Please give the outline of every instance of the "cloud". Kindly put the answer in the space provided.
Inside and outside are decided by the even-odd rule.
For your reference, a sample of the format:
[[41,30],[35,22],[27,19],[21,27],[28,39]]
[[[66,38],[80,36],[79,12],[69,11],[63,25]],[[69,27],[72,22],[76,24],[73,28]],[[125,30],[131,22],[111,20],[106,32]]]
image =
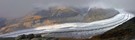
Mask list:
[[6,17],[15,18],[23,16],[27,14],[33,10],[33,8],[38,7],[45,8],[49,6],[56,5],[60,5],[58,4],[63,5],[67,5],[79,7],[84,7],[89,6],[89,4],[98,2],[102,2],[109,5],[109,6],[118,8],[133,9],[135,9],[134,7],[135,7],[134,3],[135,5],[135,0],[0,0],[0,17]]
[[50,5],[55,5],[59,4],[66,5],[79,6],[83,6],[93,1],[91,0],[0,0],[0,17],[9,17],[14,18],[23,16],[27,14],[31,11],[32,11],[36,4],[36,6],[46,7]]

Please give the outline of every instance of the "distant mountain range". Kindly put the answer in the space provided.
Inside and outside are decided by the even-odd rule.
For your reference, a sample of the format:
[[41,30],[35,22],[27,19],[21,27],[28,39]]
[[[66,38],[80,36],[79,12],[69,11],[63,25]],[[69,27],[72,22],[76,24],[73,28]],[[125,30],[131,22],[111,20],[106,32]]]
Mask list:
[[6,23],[5,25],[6,19],[4,18],[0,18],[0,28],[6,25]]
[[10,20],[6,20],[5,18],[0,18],[0,34],[11,32],[19,30],[27,29],[32,28],[38,27],[46,25],[60,24],[65,23],[80,22],[91,22],[100,20],[107,19],[114,16],[119,13],[119,12],[113,9],[107,9],[97,8],[93,8],[89,10],[86,8],[78,8],[72,7],[58,6],[53,6],[55,7],[51,7],[47,9],[37,10],[39,11],[34,11],[32,14],[24,16],[24,17],[14,19]]

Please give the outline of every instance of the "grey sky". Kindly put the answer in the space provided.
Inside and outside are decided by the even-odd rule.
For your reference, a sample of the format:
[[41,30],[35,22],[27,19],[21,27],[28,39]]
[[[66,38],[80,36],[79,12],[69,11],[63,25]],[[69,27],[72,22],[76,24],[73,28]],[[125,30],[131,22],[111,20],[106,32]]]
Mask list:
[[51,4],[55,5],[58,4],[71,5],[80,7],[83,6],[88,6],[88,4],[92,3],[94,1],[95,2],[102,1],[104,3],[109,5],[113,7],[117,7],[122,8],[120,7],[132,9],[135,7],[134,3],[135,5],[135,0],[0,0],[0,17],[7,17],[11,18],[20,17],[25,15],[32,11],[33,8],[36,7],[45,7]]

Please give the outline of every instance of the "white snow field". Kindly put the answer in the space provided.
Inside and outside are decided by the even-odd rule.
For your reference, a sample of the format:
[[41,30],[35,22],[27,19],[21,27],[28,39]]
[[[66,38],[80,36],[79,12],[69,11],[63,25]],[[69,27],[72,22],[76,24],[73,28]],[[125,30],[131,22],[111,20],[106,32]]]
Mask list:
[[108,19],[101,20],[88,23],[69,23],[59,24],[47,26],[43,26],[36,28],[29,29],[17,31],[4,34],[0,35],[0,37],[17,37],[18,35],[27,34],[38,34],[42,33],[42,36],[53,37],[60,37],[75,38],[91,38],[93,36],[97,35],[102,34],[107,31],[112,29],[120,25],[134,17],[134,15],[130,13],[126,12],[123,10],[115,9],[120,12],[120,13],[113,17]]

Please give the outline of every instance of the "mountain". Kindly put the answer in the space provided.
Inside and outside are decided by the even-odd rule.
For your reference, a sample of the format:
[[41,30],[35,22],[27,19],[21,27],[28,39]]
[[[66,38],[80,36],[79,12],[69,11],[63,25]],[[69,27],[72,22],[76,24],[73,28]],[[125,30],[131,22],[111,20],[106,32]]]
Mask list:
[[[38,27],[46,25],[51,25],[61,23],[71,22],[69,21],[73,20],[69,18],[71,18],[76,16],[80,14],[80,13],[77,12],[73,9],[69,7],[65,7],[61,6],[63,7],[51,7],[47,10],[39,10],[35,12],[32,13],[32,14],[24,16],[24,17],[13,19],[6,21],[6,24],[4,25],[7,25],[1,28],[0,29],[0,34],[11,32],[19,30],[27,29],[32,28]],[[0,20],[3,21],[1,25],[3,25],[4,24],[4,21],[2,19]],[[66,20],[68,17],[69,19],[70,20]]]
[[[50,7],[49,10],[42,10],[36,13],[35,15],[38,15],[44,17],[40,20],[51,20],[56,22],[54,23],[64,23],[72,21],[73,22],[72,20],[75,20],[71,18],[78,16],[79,15],[81,14],[75,10],[75,9],[71,7],[57,6],[55,7]],[[67,19],[69,20],[66,20]]]
[[120,11],[118,11],[114,9],[109,9],[97,8],[91,8],[85,16],[86,17],[84,17],[86,21],[91,22],[89,21],[94,21],[106,19],[110,18],[120,13],[118,12]]
[[6,19],[4,18],[0,18],[0,28],[5,26]]
[[4,23],[6,23],[4,27],[0,28],[0,34],[7,33],[15,31],[22,30],[26,29],[39,27],[42,26],[51,25],[58,24],[67,23],[82,22],[91,22],[99,20],[107,19],[114,16],[119,13],[117,10],[113,9],[109,9],[95,8],[90,9],[92,10],[88,10],[85,8],[78,8],[72,7],[58,6],[54,6],[52,7],[47,8],[49,9],[44,9],[32,12],[32,13],[23,17],[18,18],[10,20],[8,20]]
[[42,10],[36,13],[35,15],[39,15],[43,17],[49,18],[52,17],[50,18],[55,18],[68,17],[75,16],[79,14],[73,9],[66,7],[62,6],[58,7],[60,6],[56,7],[58,6],[54,7],[50,7],[49,10]]

